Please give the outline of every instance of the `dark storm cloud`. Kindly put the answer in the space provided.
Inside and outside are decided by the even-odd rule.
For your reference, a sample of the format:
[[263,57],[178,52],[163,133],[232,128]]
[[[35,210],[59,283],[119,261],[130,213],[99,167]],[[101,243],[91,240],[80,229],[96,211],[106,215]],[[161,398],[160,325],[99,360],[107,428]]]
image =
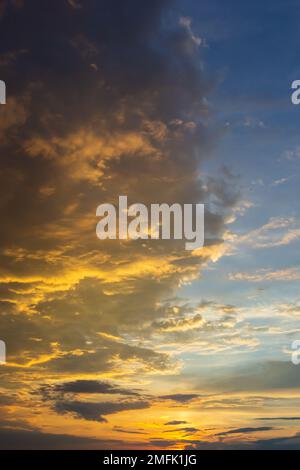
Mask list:
[[104,422],[108,421],[103,416],[113,414],[128,410],[132,410],[145,409],[150,407],[150,403],[143,401],[110,402],[95,403],[91,402],[71,401],[64,400],[66,401],[56,401],[54,408],[58,414],[63,414],[70,413],[74,415],[78,418],[84,419],[88,421],[93,421]]

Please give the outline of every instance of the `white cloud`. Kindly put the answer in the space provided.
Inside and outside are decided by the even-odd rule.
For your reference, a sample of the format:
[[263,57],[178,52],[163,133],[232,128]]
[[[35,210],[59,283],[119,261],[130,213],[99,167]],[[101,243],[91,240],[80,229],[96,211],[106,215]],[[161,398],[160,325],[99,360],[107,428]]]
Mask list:
[[267,281],[296,281],[300,280],[300,268],[285,268],[287,269],[276,270],[274,271],[266,269],[259,270],[252,273],[242,272],[229,274],[229,280],[240,281],[258,282]]
[[286,183],[291,179],[289,178],[284,177],[273,181],[271,185],[272,186],[278,186]]
[[269,248],[287,245],[300,238],[300,223],[293,217],[271,217],[268,222],[257,229],[251,231],[244,235],[235,238],[235,243],[241,245],[243,244],[251,246],[253,248]]
[[194,44],[198,47],[204,44],[204,43],[203,39],[195,35],[193,31],[192,30],[191,23],[191,18],[187,17],[181,17],[179,20],[179,24],[183,27],[185,28],[188,33],[190,38]]
[[300,157],[300,146],[298,146],[293,149],[289,149],[284,152],[283,154],[283,158],[290,161],[299,159]]

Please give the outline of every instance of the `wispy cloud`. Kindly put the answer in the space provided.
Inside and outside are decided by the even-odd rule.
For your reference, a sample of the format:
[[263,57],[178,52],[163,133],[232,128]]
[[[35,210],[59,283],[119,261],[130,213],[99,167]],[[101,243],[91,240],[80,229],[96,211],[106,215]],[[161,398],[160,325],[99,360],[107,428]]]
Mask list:
[[257,271],[252,273],[242,272],[229,274],[227,279],[234,281],[247,281],[252,282],[275,281],[296,281],[300,280],[300,268],[288,268],[279,270],[263,269]]

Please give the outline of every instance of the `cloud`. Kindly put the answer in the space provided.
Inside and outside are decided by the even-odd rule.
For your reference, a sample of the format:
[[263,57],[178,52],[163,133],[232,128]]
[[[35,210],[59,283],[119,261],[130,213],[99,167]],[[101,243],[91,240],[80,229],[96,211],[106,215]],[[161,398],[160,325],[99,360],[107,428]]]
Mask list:
[[119,426],[115,426],[114,429],[115,430],[118,432],[129,434],[138,434],[143,435],[148,434],[147,432],[139,430],[135,430],[125,429]]
[[201,327],[204,323],[203,317],[199,314],[197,314],[192,317],[188,318],[170,319],[154,323],[153,327],[158,329],[160,331],[174,332],[177,331],[188,331],[188,330]]
[[215,434],[215,436],[224,436],[232,434],[246,434],[265,431],[270,431],[274,429],[273,427],[269,427],[265,426],[263,427],[249,427],[233,429]]
[[123,411],[132,410],[145,409],[150,407],[149,403],[145,401],[136,401],[112,402],[106,402],[96,403],[92,402],[72,401],[63,400],[56,402],[54,408],[57,413],[63,415],[67,413],[72,413],[75,417],[89,421],[107,422],[104,416],[113,414],[118,413]]
[[174,446],[177,445],[177,441],[175,440],[171,440],[163,439],[155,438],[157,439],[152,439],[150,440],[150,444],[156,447],[160,448],[169,448]]
[[165,432],[181,432],[185,434],[187,437],[187,435],[191,435],[196,433],[199,432],[199,429],[194,427],[182,427],[184,428],[180,428],[172,429],[164,431]]
[[181,403],[186,403],[197,398],[198,398],[199,395],[197,394],[188,394],[176,393],[178,394],[163,395],[158,398],[165,400],[170,400],[175,401]]
[[286,150],[283,154],[283,158],[289,161],[298,160],[296,159],[300,158],[300,146],[298,146],[293,149]]
[[189,40],[191,40],[187,43],[191,43],[190,42],[196,46],[194,47],[200,47],[198,46],[202,45],[203,41],[202,39],[194,34],[192,28],[192,22],[191,18],[185,17],[181,17],[179,20],[179,24],[185,29],[188,35]]
[[297,372],[297,368],[290,362],[280,361],[267,361],[250,366],[246,369],[240,368],[233,373],[228,370],[226,375],[217,379],[211,380],[207,386],[219,391],[229,391],[233,392],[242,391],[251,391],[274,390],[297,389],[300,385],[300,376]]
[[254,249],[261,249],[285,246],[299,239],[300,235],[300,228],[299,221],[293,217],[271,217],[267,223],[256,229],[250,231],[246,234],[234,237],[234,240],[238,246],[247,245]]
[[[180,286],[199,278],[202,270],[223,255],[226,223],[240,196],[230,174],[223,171],[218,175],[202,176],[201,169],[212,153],[220,131],[209,127],[210,111],[207,100],[215,82],[202,65],[202,47],[204,43],[187,17],[170,18],[170,1],[132,2],[95,0],[60,2],[33,0],[25,3],[16,11],[6,1],[1,18],[1,51],[6,59],[0,68],[4,78],[9,75],[9,93],[7,105],[0,110],[1,161],[0,186],[0,217],[3,222],[0,237],[0,291],[4,298],[0,305],[1,337],[6,342],[8,354],[4,374],[8,390],[18,385],[22,398],[20,408],[11,413],[23,414],[34,421],[40,418],[51,427],[53,410],[59,423],[65,423],[73,416],[91,421],[104,421],[109,414],[151,407],[147,400],[132,400],[136,392],[120,385],[124,380],[144,383],[150,377],[178,373],[179,365],[176,355],[160,350],[152,334],[145,338],[146,325],[158,325],[177,330],[167,334],[188,333],[201,325],[201,314],[185,309],[179,319],[170,319],[170,309],[160,307]],[[95,234],[95,209],[102,202],[116,203],[119,194],[127,194],[130,202],[207,203],[206,220],[206,244],[203,250],[187,254],[182,241],[109,241],[100,243]],[[90,399],[107,392],[113,400],[102,402],[83,401],[65,394],[85,394]],[[185,403],[190,395],[173,394],[173,401]],[[38,448],[44,438],[37,434],[31,434]],[[47,395],[41,396],[42,384],[48,384]],[[124,395],[120,403],[113,402],[116,394]]]
[[68,2],[72,8],[77,9],[83,8],[82,7],[82,6],[80,2],[76,0],[68,0]]
[[272,186],[278,186],[282,185],[286,183],[290,180],[290,178],[284,177],[276,180],[275,179],[272,183]]
[[262,282],[265,281],[296,281],[300,280],[300,269],[292,267],[294,268],[288,268],[274,271],[266,269],[260,270],[254,273],[233,273],[228,276],[229,280],[236,281]]
[[47,387],[43,387],[43,391],[48,390],[55,392],[64,393],[69,393],[92,394],[111,394],[132,395],[136,396],[139,393],[129,390],[123,389],[113,385],[106,382],[102,382],[95,380],[75,380],[77,381],[60,383],[53,386]]
[[187,422],[185,421],[173,420],[175,421],[171,421],[164,423],[164,425],[169,426],[176,425],[187,424]]
[[56,412],[61,415],[71,413],[76,417],[90,421],[107,422],[105,415],[113,414],[127,410],[144,409],[150,407],[150,403],[144,400],[124,400],[123,398],[118,402],[95,402],[72,400],[65,396],[73,395],[71,396],[82,395],[88,396],[93,395],[126,395],[127,397],[138,396],[137,392],[130,390],[124,389],[110,383],[93,380],[78,380],[71,382],[58,383],[54,385],[50,385],[44,384],[32,394],[35,395],[41,394],[43,402],[49,403]]
[[266,417],[256,418],[256,420],[263,421],[296,421],[300,420],[300,417],[296,417],[292,416],[288,417],[278,417],[274,416],[276,417]]
[[5,106],[1,106],[0,111],[0,133],[2,140],[3,144],[8,143],[8,138],[13,138],[14,133],[25,124],[29,117],[27,108],[28,102],[27,104],[28,99],[20,97],[18,100],[14,97],[8,97],[7,102]]
[[44,433],[37,430],[33,431],[6,429],[0,429],[0,448],[4,450],[45,450],[62,449],[67,450],[90,449],[106,449],[109,447],[114,447],[116,448],[122,444],[120,440],[100,440],[92,438],[65,434],[58,434]]
[[18,9],[22,8],[24,4],[24,0],[1,0],[0,5],[0,20],[2,16],[3,17],[6,12],[6,10],[10,8],[14,9]]
[[298,434],[292,436],[257,440],[245,441],[239,440],[229,441],[215,442],[199,441],[186,446],[186,450],[197,450],[195,449],[204,450],[298,450],[299,448],[300,440]]

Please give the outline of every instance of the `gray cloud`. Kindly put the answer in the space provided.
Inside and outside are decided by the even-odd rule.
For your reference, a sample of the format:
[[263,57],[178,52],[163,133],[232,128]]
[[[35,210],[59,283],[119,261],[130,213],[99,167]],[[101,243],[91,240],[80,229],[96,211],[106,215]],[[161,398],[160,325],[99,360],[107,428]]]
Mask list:
[[300,417],[292,417],[294,416],[288,417],[278,417],[274,416],[276,417],[266,417],[256,418],[256,420],[263,421],[299,421],[300,419]]
[[0,429],[0,448],[3,450],[43,450],[60,449],[69,450],[92,449],[106,449],[112,447],[117,448],[122,445],[122,440],[101,440],[85,437],[81,437],[73,435],[44,433],[37,430],[33,431],[6,429]]
[[55,411],[59,414],[63,414],[70,413],[74,415],[78,418],[84,419],[88,421],[93,421],[104,422],[108,421],[103,416],[113,414],[123,411],[130,410],[145,409],[150,407],[150,403],[145,401],[135,401],[113,402],[108,402],[96,403],[90,402],[72,401],[62,400],[56,402],[54,406]]
[[182,428],[177,428],[164,431],[165,433],[176,432],[182,432],[186,434],[184,435],[191,435],[196,433],[199,432],[199,429],[194,427],[184,427]]
[[118,432],[129,434],[138,434],[143,435],[148,434],[147,432],[140,430],[132,430],[123,428],[119,426],[114,426],[114,430],[116,430]]
[[181,403],[186,403],[194,399],[199,397],[199,395],[197,394],[184,394],[179,393],[175,394],[165,395],[158,397],[161,399],[166,400],[170,400],[175,401]]
[[268,439],[245,441],[240,440],[216,442],[212,442],[202,441],[194,442],[186,446],[186,450],[254,450],[299,450],[300,446],[300,439],[298,434],[288,437],[281,437]]
[[175,445],[179,443],[175,440],[159,439],[151,439],[150,442],[150,444],[154,445],[156,447],[167,448]]
[[178,425],[185,424],[188,422],[184,421],[174,420],[175,421],[170,421],[163,424],[167,426]]
[[138,393],[134,391],[120,388],[109,383],[95,380],[76,380],[76,381],[60,383],[53,386],[49,386],[43,390],[64,393],[69,393],[92,394],[110,394],[133,395],[138,395]]
[[264,426],[265,427],[249,427],[233,429],[232,430],[221,432],[214,435],[217,436],[223,436],[233,434],[246,434],[263,431],[269,431],[274,429],[276,429],[272,427],[268,427]]
[[249,366],[246,370],[241,368],[233,373],[227,370],[228,374],[226,376],[215,379],[206,384],[210,388],[215,388],[219,390],[230,391],[252,391],[281,389],[296,388],[300,388],[300,375],[297,368],[291,362],[277,361],[270,361]]

